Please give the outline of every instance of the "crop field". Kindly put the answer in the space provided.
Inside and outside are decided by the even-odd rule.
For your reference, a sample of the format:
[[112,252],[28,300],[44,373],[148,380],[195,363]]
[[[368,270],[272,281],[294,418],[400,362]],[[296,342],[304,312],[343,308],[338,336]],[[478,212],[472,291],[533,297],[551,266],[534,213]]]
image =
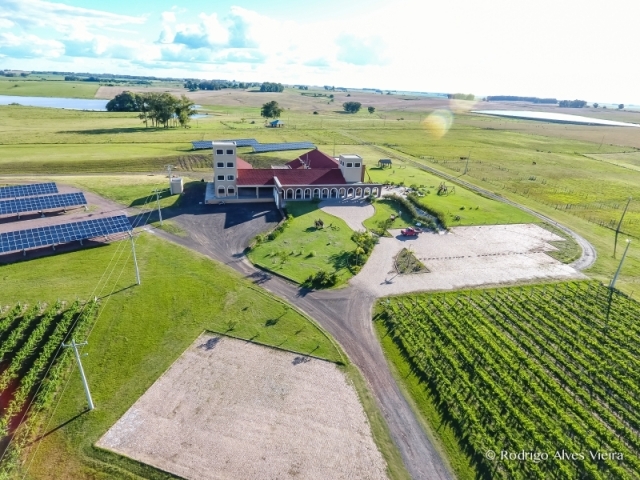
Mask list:
[[[30,306],[18,304],[6,307],[0,317],[0,460],[0,477],[9,479],[11,469],[25,444],[30,438],[30,431],[34,426],[27,415],[28,409],[39,411],[49,408],[64,376],[65,367],[72,353],[65,349],[60,352],[62,342],[70,340],[77,333],[83,334],[88,322],[95,316],[95,303],[80,305],[77,301],[70,305],[64,305],[59,301],[49,306],[37,304]],[[21,428],[16,436],[12,436],[19,424]]]
[[[593,281],[486,290],[475,290],[433,295],[421,294],[380,300],[377,306],[377,325],[386,353],[399,371],[410,371],[403,379],[412,393],[413,399],[432,426],[449,432],[448,452],[457,462],[460,478],[548,478],[636,479],[640,473],[640,405],[638,401],[640,331],[637,326],[640,304],[627,296]],[[537,461],[519,461],[502,452],[547,454],[548,458]],[[572,459],[564,457],[562,451],[583,455]],[[468,461],[472,468],[463,467]]]

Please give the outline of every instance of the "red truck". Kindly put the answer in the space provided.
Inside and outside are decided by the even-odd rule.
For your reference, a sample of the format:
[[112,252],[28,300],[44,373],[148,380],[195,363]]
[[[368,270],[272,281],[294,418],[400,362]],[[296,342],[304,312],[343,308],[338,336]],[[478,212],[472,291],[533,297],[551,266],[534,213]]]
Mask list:
[[418,236],[419,233],[422,233],[422,230],[418,228],[408,227],[407,229],[401,230],[401,234],[404,236]]

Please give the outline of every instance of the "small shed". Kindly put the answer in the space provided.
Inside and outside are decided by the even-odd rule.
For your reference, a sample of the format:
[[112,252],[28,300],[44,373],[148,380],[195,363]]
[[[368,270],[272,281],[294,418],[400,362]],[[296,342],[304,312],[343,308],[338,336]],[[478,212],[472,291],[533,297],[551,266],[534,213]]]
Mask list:
[[383,168],[392,166],[392,160],[390,159],[380,159],[377,165]]
[[284,126],[284,122],[278,119],[270,122],[270,127],[275,128],[282,127]]

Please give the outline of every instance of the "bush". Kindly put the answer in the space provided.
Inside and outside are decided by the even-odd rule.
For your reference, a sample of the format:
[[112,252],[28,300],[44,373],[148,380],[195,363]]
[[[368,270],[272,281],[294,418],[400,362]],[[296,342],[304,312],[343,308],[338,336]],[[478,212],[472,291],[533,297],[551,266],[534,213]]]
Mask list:
[[[397,195],[390,195],[386,197],[395,201],[404,207],[411,215],[414,221],[419,222],[429,228],[437,229],[437,226],[433,220],[433,219],[420,215],[418,213],[414,205],[410,200],[411,198],[415,198],[417,203],[417,197],[413,194],[409,194],[406,199]],[[418,204],[418,207],[425,210],[430,214],[436,216],[436,217],[446,229],[446,223],[442,219],[444,218],[444,214],[438,212],[438,216],[424,205]]]
[[[412,206],[415,205],[419,208],[425,211],[436,218],[444,228],[448,228],[447,223],[446,217],[444,213],[433,209],[424,203],[420,201],[419,197],[414,194],[407,194],[407,203],[411,202],[410,203],[415,213],[415,208]],[[429,225],[433,224],[433,222],[430,218],[427,223]]]
[[303,282],[302,286],[309,288],[327,288],[332,286],[336,284],[337,280],[337,275],[335,272],[329,273],[325,270],[321,270],[312,275],[311,275]]

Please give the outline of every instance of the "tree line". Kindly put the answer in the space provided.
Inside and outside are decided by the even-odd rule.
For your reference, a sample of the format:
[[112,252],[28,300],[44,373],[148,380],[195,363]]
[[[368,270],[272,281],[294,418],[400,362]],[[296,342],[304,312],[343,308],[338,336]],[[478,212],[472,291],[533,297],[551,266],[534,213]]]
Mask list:
[[178,98],[168,93],[162,93],[150,92],[140,93],[124,91],[108,102],[106,106],[107,111],[112,112],[139,112],[139,117],[145,124],[148,128],[150,120],[152,126],[156,127],[161,126],[165,128],[179,125],[187,129],[191,117],[196,113],[195,104],[183,94]]
[[211,90],[234,89],[246,89],[258,85],[258,83],[229,81],[225,80],[186,80],[183,87],[191,91],[202,90]]
[[557,104],[558,100],[554,98],[541,98],[537,97],[517,96],[511,96],[500,95],[496,96],[487,96],[486,99],[488,101],[518,101],[534,103],[539,104]]
[[586,106],[587,102],[583,100],[563,100],[557,103],[559,107],[572,108],[582,108]]
[[263,82],[260,87],[260,92],[281,92],[284,90],[284,86],[280,83],[267,82]]

